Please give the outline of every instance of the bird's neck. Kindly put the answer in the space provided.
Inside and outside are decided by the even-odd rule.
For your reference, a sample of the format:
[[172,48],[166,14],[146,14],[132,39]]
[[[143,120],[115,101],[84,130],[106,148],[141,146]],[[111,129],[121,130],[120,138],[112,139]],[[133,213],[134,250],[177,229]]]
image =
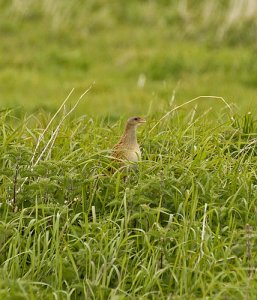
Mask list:
[[122,141],[127,144],[131,145],[135,145],[137,144],[136,127],[136,126],[127,125],[125,129],[125,131],[122,138]]

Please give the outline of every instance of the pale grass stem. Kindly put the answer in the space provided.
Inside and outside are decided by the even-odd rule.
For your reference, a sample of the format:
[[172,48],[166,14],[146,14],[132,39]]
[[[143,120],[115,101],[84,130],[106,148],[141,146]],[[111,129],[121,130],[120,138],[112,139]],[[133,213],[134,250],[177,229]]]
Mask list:
[[76,108],[79,104],[82,99],[91,89],[93,85],[93,83],[79,98],[75,104],[70,110],[69,112],[64,115],[56,128],[53,134],[44,148],[36,161],[34,165],[34,166],[38,164],[38,163],[41,159],[51,143],[53,140],[53,142],[49,150],[50,152],[54,144],[54,142],[58,134],[59,130],[61,126],[65,120]]
[[33,162],[36,155],[37,150],[41,142],[44,137],[45,134],[54,120],[58,114],[62,109],[65,105],[68,100],[72,94],[74,90],[74,87],[69,94],[63,102],[59,108],[53,116],[42,133],[38,139],[36,146],[31,159],[31,163],[33,166]]
[[227,103],[223,97],[217,96],[199,96],[197,97],[192,99],[182,104],[177,106],[171,110],[167,112],[164,116],[160,118],[158,122],[150,129],[149,133],[151,133],[161,122],[163,120],[167,117],[173,112],[191,103],[200,99],[216,99],[221,100],[229,109],[231,113],[232,111],[232,110],[231,106]]
[[245,146],[241,149],[235,157],[235,158],[239,158],[237,157],[245,151],[249,150],[250,149],[252,145],[256,144],[257,140],[256,138],[251,141]]
[[206,223],[207,213],[207,209],[208,205],[209,204],[205,203],[204,210],[203,219],[202,228],[201,239],[200,248],[200,252],[198,258],[197,263],[199,263],[201,258],[203,257],[204,253],[203,247],[204,243],[205,233]]
[[[50,154],[49,154],[53,146],[61,126],[68,116],[76,109],[80,102],[83,98],[92,88],[94,84],[94,81],[85,92],[81,94],[79,98],[75,104],[62,118],[51,137],[42,151],[37,159],[35,163],[33,163],[36,153],[37,150],[42,140],[53,121],[58,114],[65,105],[68,100],[75,89],[73,88],[60,107],[51,119],[47,126],[39,138],[31,160],[31,169],[38,164],[44,155],[47,150],[48,150],[48,154],[47,156],[48,158]],[[27,176],[21,184],[15,195],[17,195],[21,190],[23,186],[26,182],[28,180]],[[14,202],[15,196],[11,201],[12,205]],[[16,210],[15,206],[13,210]]]
[[92,213],[93,223],[96,223],[96,211],[95,206],[92,206],[91,210],[92,208]]
[[254,266],[253,268],[251,261],[252,263],[252,244],[251,242],[253,234],[253,227],[248,224],[247,223],[245,227],[246,239],[246,255],[248,266],[248,277],[251,279],[253,277],[254,271]]
[[[50,151],[51,151],[54,144],[59,131],[63,123],[66,119],[76,108],[77,107],[84,96],[86,94],[91,90],[92,86],[92,84],[79,98],[75,104],[70,110],[69,112],[64,115],[56,128],[53,134],[49,140],[47,144],[43,150],[35,163],[35,165],[40,161],[49,146],[48,153],[48,158]],[[49,148],[50,143],[51,145]],[[52,144],[51,143],[52,141]]]

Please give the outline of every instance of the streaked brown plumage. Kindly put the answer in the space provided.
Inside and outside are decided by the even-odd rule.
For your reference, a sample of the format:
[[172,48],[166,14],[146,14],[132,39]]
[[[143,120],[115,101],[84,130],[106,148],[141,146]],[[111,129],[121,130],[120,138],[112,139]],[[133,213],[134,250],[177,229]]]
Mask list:
[[116,160],[121,161],[123,160],[132,162],[136,162],[140,160],[141,158],[141,153],[139,145],[137,141],[136,132],[137,126],[142,124],[146,122],[146,120],[140,117],[132,117],[127,120],[127,124],[126,125],[125,130],[118,144],[116,144],[113,148],[112,153],[112,157]]

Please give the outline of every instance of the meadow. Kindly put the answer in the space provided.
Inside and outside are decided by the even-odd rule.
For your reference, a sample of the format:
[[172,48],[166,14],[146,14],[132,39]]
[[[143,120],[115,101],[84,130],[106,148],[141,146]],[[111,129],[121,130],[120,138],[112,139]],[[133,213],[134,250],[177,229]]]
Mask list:
[[[255,110],[257,81],[255,1],[137,1],[132,0],[124,5],[118,1],[59,1],[1,0],[0,35],[0,214],[0,299],[189,299],[255,299],[257,286],[256,269],[256,217],[257,205],[256,140],[257,128]],[[110,150],[121,134],[127,117],[139,114],[145,116],[148,122],[138,129],[138,139],[142,148],[142,161],[124,173],[117,168],[114,173],[110,173]]]

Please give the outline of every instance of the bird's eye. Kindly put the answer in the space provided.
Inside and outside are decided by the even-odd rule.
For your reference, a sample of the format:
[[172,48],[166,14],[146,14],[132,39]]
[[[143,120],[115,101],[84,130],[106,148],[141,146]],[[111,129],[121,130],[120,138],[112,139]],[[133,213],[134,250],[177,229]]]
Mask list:
[[137,121],[139,119],[137,117],[133,119]]

